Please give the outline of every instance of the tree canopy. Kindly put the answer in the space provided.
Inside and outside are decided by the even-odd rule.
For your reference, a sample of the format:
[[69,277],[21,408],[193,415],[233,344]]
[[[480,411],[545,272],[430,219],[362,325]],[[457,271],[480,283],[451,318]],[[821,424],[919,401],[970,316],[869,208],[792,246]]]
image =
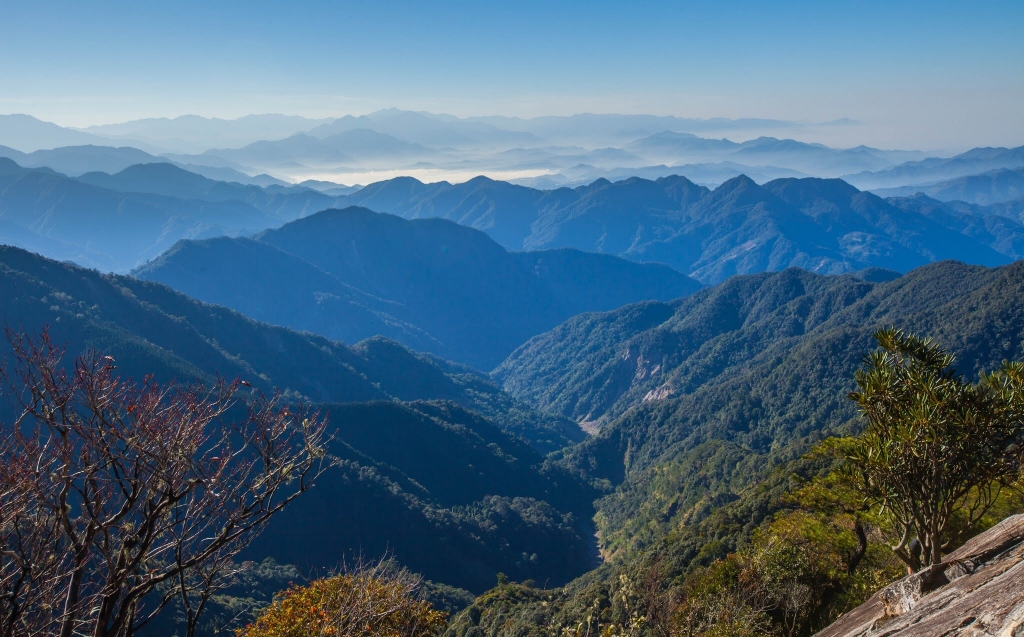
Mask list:
[[874,334],[880,347],[866,357],[864,367],[856,373],[857,390],[848,396],[857,403],[867,423],[862,435],[838,440],[832,445],[851,481],[857,485],[867,505],[876,507],[898,536],[892,550],[912,570],[940,562],[943,552],[986,513],[1002,490],[1020,479],[1024,437],[1024,394],[1024,363],[1004,362],[997,371],[983,375],[977,384],[968,382],[952,368],[956,358],[933,342],[894,328],[883,329]]

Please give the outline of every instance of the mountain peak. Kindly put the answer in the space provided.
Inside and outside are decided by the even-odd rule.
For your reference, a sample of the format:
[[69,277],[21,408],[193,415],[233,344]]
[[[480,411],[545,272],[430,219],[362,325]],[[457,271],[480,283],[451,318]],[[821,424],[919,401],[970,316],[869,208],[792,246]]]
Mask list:
[[759,187],[751,178],[744,174],[741,174],[726,181],[712,192],[723,195],[735,192],[740,192]]
[[782,178],[764,184],[763,188],[790,203],[806,202],[814,198],[819,198],[831,201],[848,200],[861,191],[841,179],[803,178]]
[[7,174],[23,170],[27,170],[12,159],[0,156],[0,173]]
[[770,201],[778,201],[772,195],[759,186],[752,179],[742,174],[726,181],[693,205],[691,211],[697,218],[702,218],[706,221],[715,218],[724,213],[736,213]]
[[666,130],[659,133],[656,133],[650,136],[649,139],[671,139],[675,140],[684,139],[698,139],[698,136],[689,133]]

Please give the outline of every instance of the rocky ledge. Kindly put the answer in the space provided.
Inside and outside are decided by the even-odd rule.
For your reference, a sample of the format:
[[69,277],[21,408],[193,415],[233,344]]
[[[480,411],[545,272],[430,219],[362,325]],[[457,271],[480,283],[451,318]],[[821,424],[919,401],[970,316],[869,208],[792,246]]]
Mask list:
[[816,637],[955,636],[972,636],[1024,637],[1024,514],[1009,517],[947,556],[941,563],[893,583],[819,633]]

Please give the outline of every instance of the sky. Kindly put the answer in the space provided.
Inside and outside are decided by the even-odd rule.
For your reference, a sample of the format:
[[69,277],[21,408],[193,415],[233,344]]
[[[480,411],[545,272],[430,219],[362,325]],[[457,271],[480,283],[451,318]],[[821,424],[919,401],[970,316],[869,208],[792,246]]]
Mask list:
[[395,107],[461,115],[564,115],[582,112],[648,113],[689,117],[762,117],[813,123],[851,117],[859,126],[834,128],[835,143],[927,149],[1024,144],[1024,1],[838,2],[653,2],[570,2],[519,0],[512,2],[262,2],[258,1],[84,2],[0,0],[0,113],[25,113],[64,125],[79,126],[187,114],[227,118],[269,112],[330,117]]

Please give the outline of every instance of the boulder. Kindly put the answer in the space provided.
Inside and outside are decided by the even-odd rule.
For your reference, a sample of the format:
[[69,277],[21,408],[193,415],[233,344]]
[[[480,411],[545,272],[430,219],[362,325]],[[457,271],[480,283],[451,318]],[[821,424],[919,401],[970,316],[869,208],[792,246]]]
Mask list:
[[817,637],[894,637],[971,636],[1024,637],[1024,514],[1009,517],[947,556],[942,562],[893,583],[819,633]]

